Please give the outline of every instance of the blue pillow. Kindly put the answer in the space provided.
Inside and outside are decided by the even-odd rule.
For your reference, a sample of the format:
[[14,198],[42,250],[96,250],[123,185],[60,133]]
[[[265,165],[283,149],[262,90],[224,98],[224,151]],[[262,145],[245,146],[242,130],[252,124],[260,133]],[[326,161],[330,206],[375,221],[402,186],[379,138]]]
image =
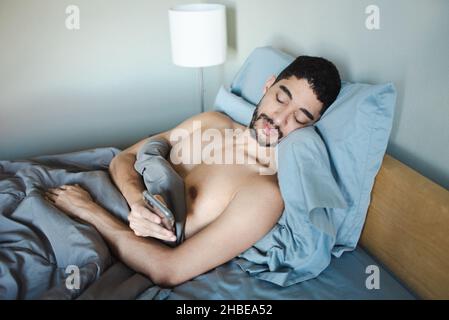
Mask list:
[[254,105],[248,102],[242,98],[236,95],[231,93],[223,86],[221,86],[215,100],[214,105],[214,110],[227,114],[230,117],[235,121],[243,125],[247,125],[250,123],[255,107]]
[[294,57],[268,46],[266,47],[256,48],[245,61],[244,63],[234,78],[231,85],[231,92],[243,98],[254,105],[258,104],[263,95],[263,86],[270,76],[279,74],[282,70],[294,60]]
[[[347,201],[351,204],[350,209],[345,211],[345,219],[341,223],[338,235],[337,244],[348,248],[355,248],[362,229],[370,199],[370,195],[374,181],[383,159],[391,130],[396,100],[396,90],[392,83],[374,85],[359,83],[352,83],[343,81],[341,91],[335,102],[328,109],[319,121],[315,124],[327,147],[335,174]],[[245,61],[243,65],[236,75],[231,85],[231,92],[243,98],[254,105],[258,104],[263,95],[262,91],[265,81],[272,75],[276,76],[296,58],[275,48],[267,46],[256,48]],[[333,253],[341,252],[340,248]]]
[[349,205],[349,209],[330,209],[331,214],[335,216],[338,230],[336,245],[333,251],[333,255],[340,256],[344,251],[354,249],[359,239],[363,226],[370,201],[370,197],[375,177],[380,169],[387,146],[392,126],[396,96],[396,90],[392,83],[373,85],[358,83],[343,82],[341,91],[336,100],[329,108],[315,125],[327,147],[333,168],[336,173],[338,183]]
[[[277,251],[281,246],[275,240],[274,232],[285,232],[288,228],[279,228],[279,224],[261,241],[241,256],[249,261],[241,263],[242,268],[260,277],[281,285],[289,284],[312,277],[324,269],[326,265],[326,255],[330,257],[330,251],[337,257],[347,250],[356,248],[365,219],[375,176],[380,168],[387,145],[392,125],[396,95],[395,87],[391,83],[375,85],[356,83],[342,82],[342,89],[336,100],[314,126],[314,131],[304,128],[292,133],[279,144],[278,150],[280,157],[278,179],[286,210],[280,221],[293,226],[292,231],[297,228],[303,232],[301,242],[288,242],[284,246],[293,245],[297,255],[302,257],[301,265],[296,257],[281,254]],[[263,96],[262,90],[265,82],[271,75],[277,75],[289,64],[293,61],[294,57],[270,47],[262,47],[254,50],[246,60],[231,85],[232,93],[241,97],[240,102],[244,101],[256,105]],[[325,148],[329,158],[329,168],[322,164],[318,170],[315,162],[304,160],[306,151],[321,157],[324,155],[322,148]],[[288,211],[296,210],[297,215],[304,215],[300,219],[310,218],[307,229],[294,224],[288,224],[292,219],[284,219],[294,214]],[[329,201],[327,192],[320,193],[318,189],[304,186],[321,186],[325,189],[332,190],[334,199],[342,196],[347,205],[343,207],[339,201]],[[317,214],[310,214],[306,202],[314,199]],[[281,156],[291,154],[295,155],[295,161],[285,160]],[[221,110],[239,108],[239,104],[231,104]],[[309,174],[304,176],[305,172],[303,161],[310,166]],[[329,179],[328,185],[323,177],[329,177],[329,170],[333,179]],[[328,187],[336,182],[339,192],[333,187]],[[318,135],[324,143],[320,145],[317,141]],[[252,266],[250,262],[258,263],[258,267]],[[276,239],[288,239],[282,236]],[[304,168],[298,171],[299,165]]]

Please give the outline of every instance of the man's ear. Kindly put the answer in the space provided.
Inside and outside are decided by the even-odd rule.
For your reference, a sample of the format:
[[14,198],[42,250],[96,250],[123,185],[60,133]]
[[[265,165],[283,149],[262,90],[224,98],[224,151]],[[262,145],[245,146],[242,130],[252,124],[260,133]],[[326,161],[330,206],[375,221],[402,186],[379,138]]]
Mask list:
[[263,94],[265,95],[268,89],[272,86],[276,79],[277,78],[273,75],[271,76],[269,77],[271,78],[268,78],[264,86],[263,90]]

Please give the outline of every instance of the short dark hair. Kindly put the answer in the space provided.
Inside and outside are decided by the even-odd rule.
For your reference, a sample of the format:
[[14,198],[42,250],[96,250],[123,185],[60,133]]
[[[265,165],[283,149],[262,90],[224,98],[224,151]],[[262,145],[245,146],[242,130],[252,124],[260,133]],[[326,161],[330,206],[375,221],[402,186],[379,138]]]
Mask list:
[[331,62],[321,57],[304,56],[299,56],[277,76],[275,83],[283,79],[287,79],[294,75],[298,79],[306,79],[317,98],[317,99],[323,103],[322,109],[320,112],[321,116],[335,100],[341,88],[341,81],[339,73],[335,65]]

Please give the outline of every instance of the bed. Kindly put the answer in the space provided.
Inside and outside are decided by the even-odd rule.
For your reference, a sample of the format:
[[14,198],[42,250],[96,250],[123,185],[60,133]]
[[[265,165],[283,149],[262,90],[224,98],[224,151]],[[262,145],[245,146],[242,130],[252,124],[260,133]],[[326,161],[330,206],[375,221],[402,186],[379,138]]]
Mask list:
[[[109,161],[121,150],[114,148],[102,148],[65,154],[39,157],[26,161],[1,161],[0,172],[1,229],[0,272],[0,298],[25,299],[394,299],[449,298],[449,280],[445,273],[449,266],[447,227],[449,220],[449,200],[448,191],[431,182],[395,159],[387,155],[375,183],[367,219],[359,246],[353,251],[332,259],[330,266],[316,278],[290,286],[282,287],[250,276],[239,268],[235,259],[207,273],[171,289],[157,287],[147,278],[134,272],[112,257],[106,246],[90,228],[59,215],[58,218],[42,220],[40,216],[26,217],[21,214],[28,212],[40,212],[32,207],[43,205],[39,191],[45,183],[69,182],[74,179],[81,180],[97,200],[121,218],[126,212],[126,204],[108,178],[107,168]],[[65,283],[67,265],[83,260],[88,255],[90,263],[81,267],[82,284],[80,290],[67,290]],[[379,266],[380,288],[367,289],[366,282],[370,274],[368,266]],[[51,249],[56,253],[53,258],[47,253]]]
[[[69,218],[43,199],[43,190],[66,184],[79,184],[89,191],[95,201],[126,223],[129,209],[125,199],[112,182],[108,172],[109,163],[121,150],[114,147],[85,150],[65,154],[47,155],[19,161],[0,161],[0,299],[417,299],[449,299],[449,236],[449,192],[385,153],[393,116],[395,93],[393,84],[375,85],[345,83],[337,99],[313,129],[298,130],[285,139],[293,146],[312,141],[315,149],[320,144],[315,160],[307,163],[316,165],[329,154],[333,165],[309,168],[304,172],[321,172],[309,175],[309,179],[324,179],[314,183],[319,194],[333,194],[322,190],[336,180],[335,187],[350,195],[351,181],[362,181],[352,185],[353,195],[344,199],[352,203],[348,208],[335,208],[344,211],[327,211],[331,217],[344,217],[341,226],[347,225],[347,220],[354,227],[343,233],[350,236],[338,244],[334,238],[328,237],[332,251],[335,245],[350,251],[330,256],[329,246],[319,251],[326,257],[315,275],[305,269],[306,278],[297,279],[286,285],[279,285],[258,277],[258,273],[270,276],[271,271],[258,262],[245,270],[242,255],[231,261],[172,289],[162,288],[153,284],[149,279],[129,269],[114,257],[97,231],[91,226]],[[277,73],[295,58],[270,47],[255,49],[235,77],[230,90],[220,89],[215,103],[216,110],[227,114],[237,122],[248,123],[256,104],[261,98],[261,89],[268,75]],[[290,187],[306,176],[299,172],[294,173],[300,162],[292,162],[280,168],[278,175],[282,194],[286,205],[281,220],[288,214],[295,219],[301,215],[288,209],[288,192],[292,190],[290,200],[298,198],[297,187]],[[295,224],[299,235],[309,221],[303,220]],[[290,257],[297,258],[296,246],[286,246]],[[293,158],[318,150],[301,150]],[[288,142],[278,149],[290,151]],[[309,239],[309,245],[316,246],[317,241]],[[270,231],[271,239],[280,237]],[[256,248],[252,253],[267,252]],[[280,160],[292,158],[286,154]],[[322,175],[325,169],[330,175]]]

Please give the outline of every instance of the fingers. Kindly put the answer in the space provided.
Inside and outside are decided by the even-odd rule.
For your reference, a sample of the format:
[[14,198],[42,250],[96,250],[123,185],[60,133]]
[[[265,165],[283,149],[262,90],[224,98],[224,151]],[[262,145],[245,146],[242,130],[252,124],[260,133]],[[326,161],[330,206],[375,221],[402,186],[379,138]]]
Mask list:
[[149,222],[148,221],[130,216],[129,221],[130,228],[134,231],[136,235],[141,236],[149,236],[163,240],[170,241],[175,241],[176,237],[173,232],[166,229],[160,225]]
[[58,195],[60,193],[60,189],[55,188],[51,188],[47,190],[46,193],[47,194]]
[[134,215],[138,218],[143,218],[151,222],[156,224],[160,224],[162,222],[160,217],[154,212],[151,211],[151,210],[144,207],[141,207],[131,211],[131,214],[136,214]]
[[47,189],[46,193],[52,194],[55,195],[59,195],[61,192],[66,191],[67,191],[70,186],[64,185],[62,186],[60,186],[55,188],[51,188]]
[[143,237],[151,237],[162,240],[167,241],[173,241],[177,240],[175,235],[171,235],[171,236],[153,231],[146,228],[141,227],[131,224],[130,223],[130,228],[134,231],[135,235]]
[[52,203],[54,203],[55,202],[54,197],[56,197],[55,195],[51,194],[50,194],[46,192],[44,195],[44,198],[48,201]]
[[47,189],[46,193],[52,194],[54,195],[58,195],[62,192],[64,191],[73,190],[78,189],[76,188],[82,189],[79,184],[75,184],[73,185],[62,185],[58,187],[54,188],[51,188]]
[[47,189],[44,193],[44,198],[49,201],[53,203],[57,200],[57,198],[61,193],[71,189],[74,187],[71,185],[62,185],[60,186],[55,188],[51,188]]
[[57,197],[58,196],[52,193],[46,193],[46,197],[52,201],[55,201]]
[[48,191],[53,190],[51,191],[56,191],[67,190],[82,189],[82,187],[78,184],[69,185],[65,184],[67,185],[62,185],[58,187],[53,188],[49,188]]
[[44,194],[44,196],[46,199],[54,204],[56,201],[58,197],[61,193],[61,192],[65,191],[64,189],[56,188],[49,188]]

